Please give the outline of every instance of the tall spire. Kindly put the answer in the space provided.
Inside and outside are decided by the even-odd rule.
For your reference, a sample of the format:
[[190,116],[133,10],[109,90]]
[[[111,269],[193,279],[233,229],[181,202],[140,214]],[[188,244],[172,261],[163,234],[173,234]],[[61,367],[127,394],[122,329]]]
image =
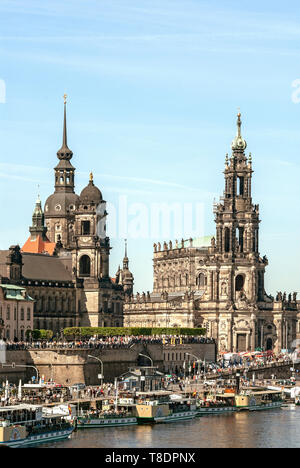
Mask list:
[[242,113],[238,112],[237,117],[238,117],[237,122],[237,132],[236,136],[233,141],[231,146],[233,151],[243,151],[247,148],[247,144],[245,140],[243,138],[241,132],[241,127],[242,123],[241,118],[241,114]]
[[127,239],[125,239],[125,253],[123,261],[123,269],[128,269],[129,264],[129,260],[127,254]]
[[68,160],[68,161],[72,158],[73,154],[73,152],[68,148],[67,141],[67,130],[66,111],[66,100],[67,96],[65,93],[63,97],[64,99],[64,114],[63,133],[63,142],[62,146],[58,152],[57,153],[58,159],[63,160]]

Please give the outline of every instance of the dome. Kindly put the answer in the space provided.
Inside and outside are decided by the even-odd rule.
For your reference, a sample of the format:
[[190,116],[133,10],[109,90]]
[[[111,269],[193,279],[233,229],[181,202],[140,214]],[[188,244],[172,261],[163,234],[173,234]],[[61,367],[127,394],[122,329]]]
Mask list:
[[76,209],[79,202],[79,198],[78,195],[72,192],[56,192],[48,197],[47,201],[46,199],[44,214],[45,212],[45,217],[58,216],[62,216],[68,212],[72,212]]
[[80,203],[83,204],[90,204],[95,203],[93,204],[97,205],[103,200],[101,191],[94,185],[93,179],[93,175],[91,173],[90,178],[90,180],[88,186],[83,189],[80,195]]

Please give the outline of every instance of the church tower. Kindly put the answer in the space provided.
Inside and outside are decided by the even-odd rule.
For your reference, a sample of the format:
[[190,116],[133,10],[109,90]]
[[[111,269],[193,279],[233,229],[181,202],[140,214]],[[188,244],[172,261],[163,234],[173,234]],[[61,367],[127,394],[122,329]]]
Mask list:
[[75,250],[76,259],[73,263],[78,277],[87,279],[98,282],[100,278],[109,278],[109,250],[110,252],[109,240],[106,236],[106,202],[103,200],[101,191],[94,185],[93,176],[91,172],[89,183],[81,192],[75,216],[74,232]]
[[121,285],[123,286],[125,295],[129,296],[130,297],[133,293],[134,279],[133,275],[129,269],[129,259],[127,253],[127,240],[125,240],[125,253],[123,261],[123,268],[121,271],[120,266],[116,274],[116,283]]
[[227,292],[229,303],[234,303],[242,298],[254,304],[264,300],[264,273],[267,262],[266,257],[262,260],[259,255],[259,206],[252,203],[252,156],[246,157],[245,152],[247,145],[241,133],[241,116],[239,112],[237,123],[237,134],[232,143],[232,154],[230,158],[226,154],[225,169],[225,191],[220,203],[215,206],[216,238],[216,250],[222,260],[222,264],[227,266],[231,271],[228,279]]
[[70,249],[73,240],[74,220],[74,213],[78,204],[79,198],[75,193],[75,169],[70,162],[73,156],[73,152],[69,148],[67,142],[66,102],[66,95],[64,95],[64,111],[63,138],[62,147],[58,150],[57,155],[59,162],[54,169],[55,175],[55,193],[48,198],[45,204],[45,218],[48,236],[49,240],[54,243],[61,241],[64,248]]
[[[75,245],[72,253],[73,273],[82,284],[81,297],[80,296],[81,322],[83,326],[111,326],[117,323],[122,323],[120,304],[123,299],[123,291],[117,290],[118,299],[116,299],[115,291],[116,291],[109,275],[109,269],[110,241],[106,234],[106,203],[103,199],[101,191],[94,185],[93,174],[90,174],[89,184],[83,189],[80,195],[75,215],[74,234],[74,241]],[[119,305],[116,307],[117,315],[113,313],[115,304]]]
[[48,240],[46,236],[47,229],[44,224],[44,214],[43,212],[41,203],[40,196],[38,196],[32,218],[32,225],[29,229],[31,235],[31,239],[34,240],[39,236],[44,240]]

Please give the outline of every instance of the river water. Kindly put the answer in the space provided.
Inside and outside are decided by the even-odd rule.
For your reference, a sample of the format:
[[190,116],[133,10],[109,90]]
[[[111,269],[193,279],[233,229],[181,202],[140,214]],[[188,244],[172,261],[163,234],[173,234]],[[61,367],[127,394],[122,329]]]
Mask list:
[[[204,416],[191,421],[156,425],[132,426],[120,428],[110,428],[88,429],[75,432],[70,440],[52,444],[51,447],[64,448],[187,448],[300,448],[300,408],[292,409],[282,409],[258,412],[241,412],[230,415],[218,416]],[[48,447],[51,445],[43,445],[39,447]]]

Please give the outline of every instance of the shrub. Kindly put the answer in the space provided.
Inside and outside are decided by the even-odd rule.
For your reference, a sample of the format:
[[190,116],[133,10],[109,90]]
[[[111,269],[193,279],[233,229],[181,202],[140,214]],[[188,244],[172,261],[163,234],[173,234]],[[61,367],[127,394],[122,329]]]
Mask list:
[[28,330],[26,331],[26,335],[27,339],[30,339],[30,335],[31,336],[33,340],[50,340],[53,336],[53,331],[51,330],[46,330],[42,329],[38,330],[39,329],[35,329],[33,330]]
[[90,337],[95,335],[106,336],[137,336],[144,335],[142,336],[167,335],[173,335],[182,336],[186,335],[193,336],[202,336],[206,334],[206,329],[202,328],[161,328],[139,327],[73,327],[64,329],[64,336],[67,337],[83,337],[81,338]]

